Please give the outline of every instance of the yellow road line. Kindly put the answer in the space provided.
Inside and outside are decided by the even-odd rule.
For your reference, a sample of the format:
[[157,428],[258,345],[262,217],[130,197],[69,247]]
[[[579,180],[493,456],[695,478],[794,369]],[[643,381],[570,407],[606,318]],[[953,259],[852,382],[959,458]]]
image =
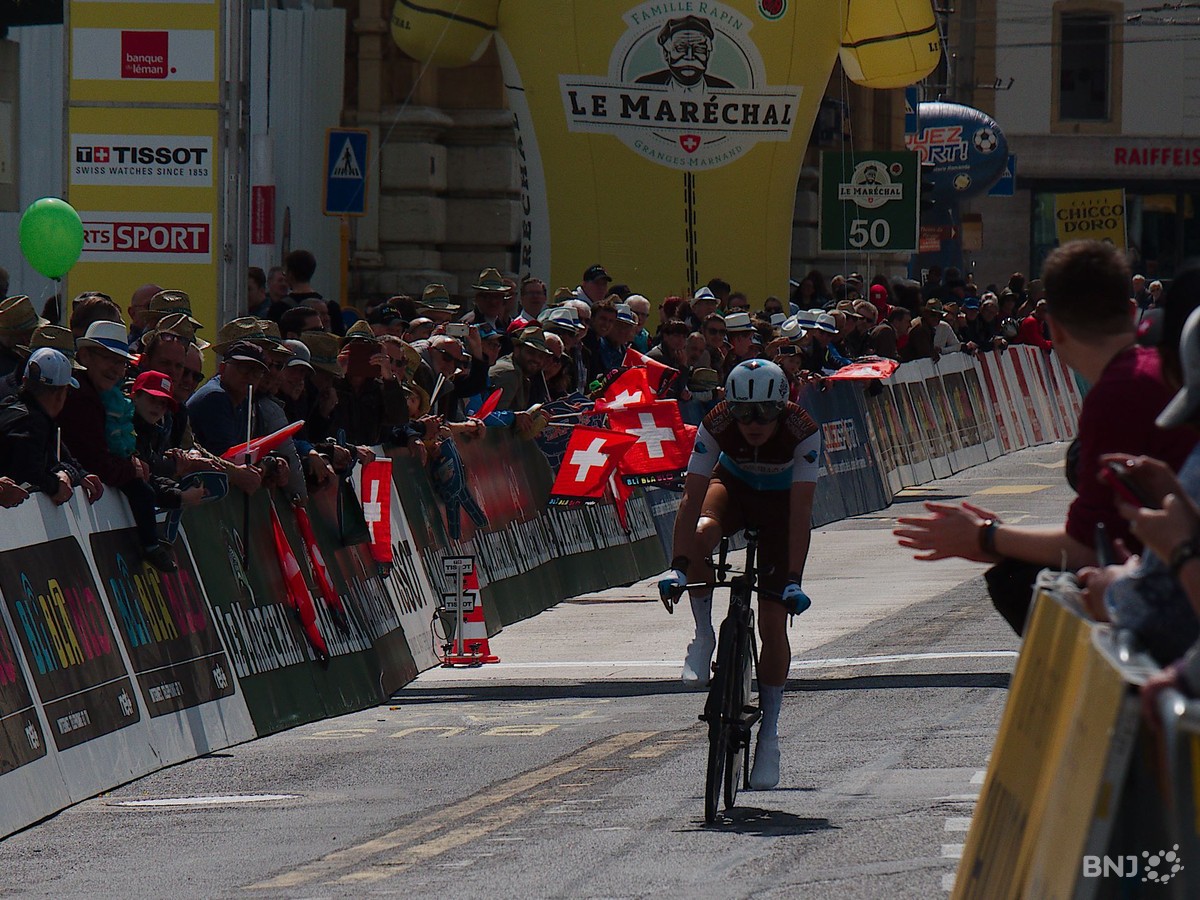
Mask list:
[[978,491],[976,495],[1009,495],[1030,494],[1050,489],[1051,485],[1045,485],[1033,484],[1031,485],[998,485]]
[[515,797],[561,776],[584,768],[656,736],[660,732],[630,732],[616,735],[548,765],[523,774],[369,841],[334,852],[270,879],[249,885],[248,890],[284,890],[332,876],[338,872],[360,865],[372,857],[398,849],[463,819],[476,819],[484,809]]

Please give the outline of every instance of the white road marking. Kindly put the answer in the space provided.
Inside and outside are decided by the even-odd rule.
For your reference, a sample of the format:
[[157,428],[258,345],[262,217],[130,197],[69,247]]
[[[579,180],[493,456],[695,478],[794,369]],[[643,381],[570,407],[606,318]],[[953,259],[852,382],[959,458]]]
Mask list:
[[964,832],[968,831],[971,823],[971,817],[948,817],[945,822],[945,831],[950,832]]
[[952,844],[941,844],[941,852],[942,858],[949,859],[961,859],[964,848],[964,844],[960,843],[954,843]]
[[150,799],[142,800],[117,801],[110,804],[115,806],[139,808],[200,806],[210,806],[255,803],[297,799],[301,795],[287,794],[262,794],[255,795],[200,796],[196,797]]
[[953,891],[956,877],[956,873],[949,873],[947,874],[943,874],[942,879],[942,886],[943,890],[949,892]]
[[970,783],[973,785],[981,785],[984,783],[986,776],[986,771],[977,771],[972,777]]
[[[984,651],[954,651],[882,655],[876,656],[815,659],[810,660],[792,659],[791,671],[832,668],[870,666],[901,662],[964,659],[1016,659],[1018,651],[988,650]],[[550,661],[502,664],[503,670],[516,669],[647,667],[679,668],[680,663],[676,661],[652,660],[595,660],[591,661]]]

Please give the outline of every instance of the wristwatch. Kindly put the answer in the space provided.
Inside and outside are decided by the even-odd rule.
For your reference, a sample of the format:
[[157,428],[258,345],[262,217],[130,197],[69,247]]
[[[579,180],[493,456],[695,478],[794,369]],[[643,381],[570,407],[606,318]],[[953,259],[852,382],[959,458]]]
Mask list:
[[985,555],[995,557],[997,554],[995,543],[995,534],[998,527],[1001,523],[997,520],[989,518],[984,520],[979,527],[979,542],[980,548]]
[[1200,535],[1195,535],[1182,542],[1172,551],[1169,562],[1170,573],[1173,577],[1178,578],[1184,566],[1189,562],[1200,557]]

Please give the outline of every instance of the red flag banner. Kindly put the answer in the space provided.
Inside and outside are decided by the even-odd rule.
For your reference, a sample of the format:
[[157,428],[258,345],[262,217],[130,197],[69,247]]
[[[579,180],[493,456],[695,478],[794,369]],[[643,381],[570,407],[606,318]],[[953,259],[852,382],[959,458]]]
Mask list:
[[343,602],[332,582],[319,547],[306,508],[296,504],[293,508],[296,522],[307,551],[313,576],[325,603],[339,629],[346,633],[350,632]]
[[569,441],[558,473],[551,491],[550,505],[571,505],[582,501],[603,499],[609,477],[615,470],[620,460],[637,442],[637,438],[605,429],[577,425]]
[[247,443],[242,443],[229,448],[220,458],[238,465],[251,464],[256,464],[261,457],[267,454],[284,441],[292,437],[304,427],[304,420],[298,420],[271,434],[254,439]]
[[622,365],[627,368],[644,367],[647,371],[648,382],[656,396],[663,394],[680,374],[678,370],[641,353],[632,347],[628,347]]
[[301,625],[314,652],[321,661],[329,658],[328,647],[318,627],[315,606],[297,560],[284,532],[276,510],[272,504],[271,509],[272,528],[278,563],[280,567],[288,594],[288,603],[298,615]]
[[842,368],[827,376],[827,380],[881,380],[890,377],[899,368],[899,363],[893,360],[880,358],[860,360]]
[[360,495],[365,519],[370,531],[371,541],[370,545],[372,557],[377,564],[390,564],[392,560],[392,532],[390,494],[392,479],[392,461],[386,457],[365,463],[362,467]]
[[595,405],[595,411],[601,413],[635,404],[650,402],[654,400],[654,392],[650,385],[647,370],[643,367],[627,369],[606,388],[600,400]]
[[637,443],[624,455],[620,463],[620,472],[626,484],[637,486],[669,484],[679,481],[690,457],[694,441],[694,433],[689,435],[682,420],[678,403],[671,401],[657,401],[609,411],[609,420],[611,428],[636,439]]

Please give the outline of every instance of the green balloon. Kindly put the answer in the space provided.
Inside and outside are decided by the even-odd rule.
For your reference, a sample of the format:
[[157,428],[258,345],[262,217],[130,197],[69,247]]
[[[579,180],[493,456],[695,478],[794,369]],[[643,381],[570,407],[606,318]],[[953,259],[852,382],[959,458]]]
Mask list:
[[46,277],[58,279],[67,273],[78,259],[82,251],[84,238],[82,221],[74,208],[64,200],[49,197],[34,201],[23,214],[19,224],[19,241],[22,253],[33,268]]

